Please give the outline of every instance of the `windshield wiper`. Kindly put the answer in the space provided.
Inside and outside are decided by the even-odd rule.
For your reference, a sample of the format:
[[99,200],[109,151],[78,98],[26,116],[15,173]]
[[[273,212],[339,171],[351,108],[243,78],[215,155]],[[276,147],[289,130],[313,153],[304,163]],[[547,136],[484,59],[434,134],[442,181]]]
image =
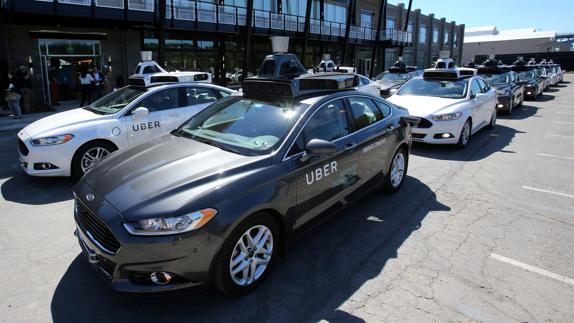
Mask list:
[[87,106],[87,107],[82,108],[88,111],[92,112],[96,114],[102,115],[106,114],[106,113],[100,110],[95,109],[91,107]]
[[230,147],[215,141],[210,140],[209,142],[205,142],[208,144],[216,147],[225,151],[231,152],[237,154],[242,155],[242,153],[238,150],[234,148]]

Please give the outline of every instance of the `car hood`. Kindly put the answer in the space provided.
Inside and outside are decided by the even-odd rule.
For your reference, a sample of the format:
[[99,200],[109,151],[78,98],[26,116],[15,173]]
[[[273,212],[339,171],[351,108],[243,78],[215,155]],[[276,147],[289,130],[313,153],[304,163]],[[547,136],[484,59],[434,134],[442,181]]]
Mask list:
[[387,99],[387,100],[394,104],[406,108],[410,115],[420,117],[427,117],[427,116],[439,113],[450,113],[456,106],[465,101],[465,99],[454,99],[434,97],[424,96],[398,95],[394,95]]
[[492,87],[496,89],[496,90],[500,90],[505,89],[510,87],[510,85],[509,84],[501,83],[491,83]]
[[401,85],[405,83],[405,81],[387,80],[383,80],[385,81],[376,81],[378,84],[380,89],[385,90],[393,88],[393,87]]
[[90,186],[128,220],[171,215],[193,200],[210,192],[218,189],[227,183],[249,174],[259,168],[270,164],[271,160],[269,156],[248,157],[222,150],[216,147],[186,138],[169,135],[165,135],[133,148],[112,154],[83,177],[82,181]]
[[109,118],[109,115],[100,115],[84,109],[78,108],[48,116],[30,124],[23,129],[31,138],[38,138],[46,136],[63,134],[65,133],[58,133],[59,129],[95,120]]

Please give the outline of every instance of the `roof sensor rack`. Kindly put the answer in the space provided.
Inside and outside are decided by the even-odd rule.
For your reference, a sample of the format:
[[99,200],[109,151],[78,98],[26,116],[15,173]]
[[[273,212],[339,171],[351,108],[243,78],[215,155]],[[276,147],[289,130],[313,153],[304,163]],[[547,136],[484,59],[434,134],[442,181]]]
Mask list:
[[[287,101],[307,95],[311,94],[332,92],[343,90],[350,90],[359,85],[359,80],[357,76],[352,74],[336,72],[315,74],[308,73],[298,59],[294,54],[284,53],[287,49],[288,41],[288,37],[270,37],[274,47],[274,54],[266,57],[263,62],[259,74],[255,77],[247,78],[243,81],[242,88],[245,97],[254,98],[254,99]],[[277,43],[281,43],[281,51],[275,49]]]

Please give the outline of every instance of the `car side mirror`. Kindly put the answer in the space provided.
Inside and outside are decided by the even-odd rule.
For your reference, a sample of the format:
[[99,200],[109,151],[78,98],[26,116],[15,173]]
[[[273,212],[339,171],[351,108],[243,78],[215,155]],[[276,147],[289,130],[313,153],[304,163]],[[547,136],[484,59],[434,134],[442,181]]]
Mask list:
[[312,157],[319,157],[330,156],[336,153],[337,151],[336,145],[333,143],[325,140],[319,139],[312,139],[306,146],[305,152],[300,161],[305,161]]
[[135,109],[132,114],[133,115],[135,119],[142,119],[146,118],[149,114],[149,110],[147,108],[143,107],[139,107]]

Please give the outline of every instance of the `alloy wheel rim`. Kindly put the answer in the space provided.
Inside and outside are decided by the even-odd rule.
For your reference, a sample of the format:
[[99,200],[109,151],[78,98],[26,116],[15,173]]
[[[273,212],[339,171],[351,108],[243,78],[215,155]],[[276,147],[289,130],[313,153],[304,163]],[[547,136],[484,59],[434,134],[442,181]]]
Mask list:
[[463,127],[462,136],[462,142],[465,147],[468,142],[470,137],[470,125],[467,121]]
[[99,147],[95,147],[90,149],[82,156],[81,163],[81,169],[84,174],[91,170],[95,165],[105,157],[111,153],[105,148]]
[[400,152],[394,157],[391,169],[391,183],[394,188],[398,187],[402,181],[403,177],[404,177],[405,161],[404,155]]
[[232,280],[239,286],[247,286],[252,284],[258,280],[263,274],[269,265],[273,251],[273,236],[271,230],[267,227],[263,225],[258,225],[249,229],[240,237],[233,250],[230,261],[229,269]]

